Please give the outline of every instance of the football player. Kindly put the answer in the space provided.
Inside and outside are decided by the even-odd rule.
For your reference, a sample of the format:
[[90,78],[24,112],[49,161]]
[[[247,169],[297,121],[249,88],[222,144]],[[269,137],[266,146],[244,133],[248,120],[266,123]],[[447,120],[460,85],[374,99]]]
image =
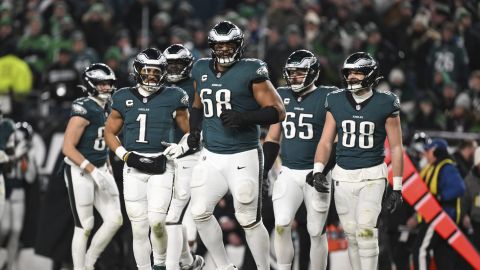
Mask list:
[[326,111],[324,106],[326,95],[338,88],[322,86],[316,87],[314,83],[318,77],[320,68],[318,60],[312,52],[305,50],[297,50],[288,57],[284,70],[284,77],[289,87],[281,87],[277,89],[283,101],[286,111],[286,117],[283,122],[271,125],[264,144],[265,170],[268,171],[278,155],[280,139],[282,144],[281,151],[282,168],[275,183],[272,196],[276,227],[274,240],[278,270],[290,270],[294,255],[291,231],[291,224],[300,205],[304,200],[307,211],[307,227],[311,241],[310,260],[312,269],[326,269],[328,252],[327,238],[325,232],[325,226],[330,200],[330,193],[319,193],[312,186],[304,184],[306,177],[312,169],[316,146],[322,133]]
[[[72,105],[71,115],[65,131],[63,150],[65,157],[65,180],[68,188],[69,198],[75,224],[75,228],[72,243],[72,254],[74,269],[93,269],[96,261],[102,251],[103,251],[123,222],[120,208],[119,193],[114,179],[107,166],[107,150],[104,138],[105,123],[108,113],[107,104],[111,97],[116,79],[115,75],[111,68],[102,63],[93,63],[82,72],[82,89],[87,96],[75,100]],[[103,220],[102,225],[93,237],[90,245],[87,251],[87,243],[94,224],[94,206],[100,214]]]
[[351,266],[355,270],[363,270],[376,269],[378,260],[379,247],[378,242],[377,220],[382,207],[382,198],[385,190],[387,174],[387,167],[384,161],[384,141],[388,138],[392,157],[393,177],[393,191],[385,202],[386,209],[392,212],[402,204],[401,190],[402,186],[403,160],[402,135],[399,116],[400,105],[399,100],[393,93],[374,89],[379,78],[377,62],[368,53],[358,52],[349,56],[344,62],[342,72],[346,88],[327,94],[325,106],[327,111],[323,132],[316,151],[314,167],[313,182],[316,189],[320,192],[330,192],[330,183],[326,176],[325,165],[328,161],[334,139],[338,135],[338,143],[336,147],[336,165],[332,171],[332,180],[335,185],[334,195],[336,207],[339,217],[349,241],[348,249]]
[[[189,208],[190,194],[190,185],[193,168],[197,162],[199,157],[199,152],[197,151],[188,155],[184,155],[174,160],[175,164],[175,172],[174,191],[166,219],[166,228],[168,236],[167,254],[166,261],[167,268],[176,269],[178,268],[179,263],[183,266],[191,265],[194,260],[190,252],[190,248],[189,243],[194,243],[196,236],[196,228],[191,216]],[[167,60],[167,69],[166,80],[168,85],[178,87],[186,91],[189,98],[189,108],[191,108],[194,96],[193,80],[190,73],[193,65],[194,59],[191,53],[187,48],[180,44],[174,44],[165,49],[164,54]],[[185,133],[176,124],[173,130],[175,143],[180,142]],[[191,269],[199,269],[204,266],[204,261],[202,257],[195,255],[196,266]],[[163,152],[168,155],[170,151],[176,148],[173,143]]]
[[18,253],[20,240],[20,236],[23,226],[25,210],[25,195],[24,186],[25,182],[32,183],[35,179],[37,173],[37,169],[33,155],[34,153],[30,151],[32,144],[33,130],[30,124],[26,122],[20,122],[15,124],[15,154],[16,158],[12,165],[11,170],[5,175],[6,193],[6,201],[4,214],[1,219],[1,233],[0,242],[4,242],[5,238],[8,238],[7,247],[7,265],[6,269],[16,269],[16,261],[18,257]]
[[[173,161],[167,161],[167,157],[161,153],[166,149],[161,141],[170,141],[169,136],[174,120],[185,133],[189,131],[188,118],[188,97],[182,89],[175,87],[164,87],[167,65],[166,57],[158,50],[154,48],[147,48],[138,54],[134,60],[133,65],[134,74],[137,85],[133,87],[122,88],[113,95],[112,111],[106,123],[105,136],[107,144],[112,151],[125,162],[123,174],[124,178],[124,194],[126,210],[132,226],[133,240],[133,250],[138,269],[143,270],[151,270],[150,254],[153,246],[154,269],[160,269],[165,268],[167,237],[165,226],[165,221],[172,194],[174,171]],[[123,142],[121,143],[117,136],[123,127]],[[149,240],[149,232],[151,228],[151,236]]]
[[182,149],[199,148],[202,129],[204,146],[200,159],[193,171],[191,186],[191,212],[201,238],[210,253],[218,270],[237,269],[228,259],[222,239],[222,233],[219,224],[212,214],[216,204],[229,190],[233,196],[236,218],[245,231],[245,236],[258,268],[264,270],[269,269],[269,237],[261,219],[261,182],[263,166],[263,155],[259,143],[259,125],[269,125],[284,120],[285,111],[280,99],[269,79],[266,64],[258,59],[241,59],[244,46],[244,33],[235,25],[228,21],[222,21],[215,25],[208,34],[208,42],[211,49],[212,57],[198,60],[193,67],[191,76],[194,80],[195,96],[191,111],[190,125],[191,131],[185,143],[177,145]]
[[0,112],[0,217],[2,217],[4,209],[6,192],[5,187],[5,180],[4,175],[9,172],[11,168],[14,151],[15,143],[15,124],[12,120],[8,118],[4,118],[1,109]]

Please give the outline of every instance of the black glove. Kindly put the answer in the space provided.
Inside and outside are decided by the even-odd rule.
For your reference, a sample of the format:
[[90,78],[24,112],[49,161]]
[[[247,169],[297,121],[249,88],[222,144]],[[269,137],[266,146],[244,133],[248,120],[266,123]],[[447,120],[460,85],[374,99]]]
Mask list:
[[166,164],[167,160],[164,155],[160,155],[156,157],[147,157],[133,153],[129,153],[126,159],[126,164],[131,167],[135,168],[145,173],[150,174],[163,174],[166,170]]
[[313,187],[313,171],[310,171],[306,176],[306,183],[311,186]]
[[396,210],[400,208],[403,202],[402,194],[400,190],[393,190],[384,202],[383,206],[391,213],[394,213]]
[[187,139],[187,144],[190,149],[196,150],[199,148],[200,144],[201,135],[201,131],[197,129],[194,129],[190,131],[190,134]]
[[327,193],[330,191],[330,184],[326,177],[323,173],[318,172],[314,174],[313,175],[313,179],[312,184],[313,182],[313,187],[318,191],[316,192]]
[[224,110],[220,116],[223,125],[230,128],[238,128],[244,125],[244,120],[242,114],[242,113],[232,110]]

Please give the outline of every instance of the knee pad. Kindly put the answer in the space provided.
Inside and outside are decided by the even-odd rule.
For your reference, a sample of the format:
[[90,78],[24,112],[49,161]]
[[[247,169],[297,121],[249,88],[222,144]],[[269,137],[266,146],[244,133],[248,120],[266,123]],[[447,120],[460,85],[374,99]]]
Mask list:
[[244,179],[246,180],[241,180],[237,185],[233,194],[234,198],[239,202],[242,204],[248,204],[254,201],[254,200],[256,196],[254,195],[258,195],[258,192],[255,192],[255,188],[259,188],[253,183],[255,182],[249,179]]
[[148,219],[147,208],[146,204],[142,202],[138,202],[126,201],[125,204],[127,214],[129,218],[132,222],[137,221],[143,221]]
[[353,220],[349,221],[346,221],[345,224],[341,224],[343,225],[343,229],[345,233],[347,236],[350,235],[354,236],[356,235],[357,225]]
[[203,201],[199,201],[194,204],[192,204],[191,211],[192,218],[196,221],[200,221],[207,220],[211,217],[213,213],[208,211],[207,212],[207,207],[205,202]]
[[277,218],[276,216],[275,220],[275,224],[276,228],[278,226],[283,227],[290,226],[292,221],[292,219],[286,216],[280,216]]
[[85,234],[90,235],[92,228],[93,230],[94,224],[94,216],[90,216],[80,221],[82,226],[82,228],[85,232]]
[[[287,229],[288,230],[290,228],[290,224],[285,226],[283,225],[275,225],[275,233],[278,235],[283,235]],[[290,230],[291,232],[291,229]]]
[[379,254],[378,237],[378,230],[375,228],[362,227],[364,228],[358,228],[356,232],[356,237],[359,249],[359,255],[362,257],[369,257],[376,256]]
[[131,220],[132,232],[133,237],[134,241],[136,239],[148,238],[149,228],[148,220],[146,219],[142,220]]
[[166,233],[165,224],[165,219],[166,215],[161,213],[155,212],[149,212],[148,214],[148,218],[149,222],[152,232],[158,238],[164,237]]
[[308,222],[307,220],[307,229],[310,236],[313,237],[319,236],[325,231],[324,229],[325,225],[320,224],[322,223],[316,222]]
[[239,224],[244,228],[251,228],[256,227],[254,226],[262,220],[259,218],[257,218],[257,213],[252,211],[247,211],[249,212],[235,212],[235,216]]

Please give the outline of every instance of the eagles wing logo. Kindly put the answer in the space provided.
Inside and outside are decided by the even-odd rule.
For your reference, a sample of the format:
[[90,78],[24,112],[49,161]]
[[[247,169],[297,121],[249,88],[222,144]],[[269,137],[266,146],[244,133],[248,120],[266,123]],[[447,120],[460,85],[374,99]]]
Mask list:
[[400,102],[398,97],[396,98],[395,99],[393,103],[394,108],[400,109]]
[[266,66],[262,66],[258,68],[256,72],[259,75],[268,76],[268,70]]
[[189,100],[187,95],[184,95],[181,99],[181,103],[186,106],[190,105],[189,104]]
[[72,111],[77,114],[83,115],[87,114],[87,110],[82,106],[78,104],[73,104],[72,107]]

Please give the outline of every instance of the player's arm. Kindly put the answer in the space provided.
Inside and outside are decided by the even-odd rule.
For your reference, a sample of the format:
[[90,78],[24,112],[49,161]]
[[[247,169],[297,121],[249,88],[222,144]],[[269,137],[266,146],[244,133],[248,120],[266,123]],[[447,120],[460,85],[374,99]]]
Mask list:
[[220,117],[224,126],[232,128],[239,128],[243,126],[255,124],[260,125],[271,125],[283,121],[285,117],[285,109],[279,95],[269,80],[266,80],[261,82],[253,83],[252,88],[253,94],[256,101],[261,106],[260,110],[240,112],[232,110],[227,110],[223,111]]
[[191,149],[198,149],[200,145],[201,137],[201,133],[203,117],[203,106],[200,95],[198,94],[196,81],[193,82],[194,92],[194,99],[190,113],[189,118],[189,127],[190,133],[187,139],[188,147]]
[[314,161],[314,172],[323,172],[324,169],[330,157],[330,154],[337,134],[336,127],[336,123],[331,112],[327,111],[325,121],[324,127],[322,133],[321,138],[317,146]]
[[326,167],[328,164],[336,136],[337,134],[336,123],[331,112],[327,111],[326,116],[325,122],[321,138],[317,146],[314,161],[314,167],[311,175],[307,175],[306,182],[311,185],[319,192],[326,193],[330,193],[330,184],[326,177],[327,172]]
[[95,166],[90,163],[76,148],[86,128],[90,122],[86,119],[82,117],[78,116],[72,116],[69,121],[66,128],[65,132],[62,153],[71,161],[82,169],[90,173],[95,169]]
[[188,133],[190,132],[189,119],[189,113],[187,108],[180,108],[176,110],[175,116],[175,120],[178,126],[184,133]]
[[278,123],[270,125],[269,130],[266,136],[265,141],[263,144],[264,162],[264,176],[265,178],[269,171],[272,167],[278,155],[280,147],[280,142],[281,134],[282,130],[281,123]]
[[120,141],[117,136],[120,132],[122,128],[124,121],[120,113],[113,108],[107,120],[105,126],[105,140],[109,148],[114,151],[117,156],[123,160],[124,160],[125,156],[127,152],[122,146]]
[[386,132],[390,147],[392,163],[393,177],[393,190],[401,190],[402,186],[403,166],[403,153],[402,134],[400,120],[400,116],[396,116],[387,118],[385,125]]

